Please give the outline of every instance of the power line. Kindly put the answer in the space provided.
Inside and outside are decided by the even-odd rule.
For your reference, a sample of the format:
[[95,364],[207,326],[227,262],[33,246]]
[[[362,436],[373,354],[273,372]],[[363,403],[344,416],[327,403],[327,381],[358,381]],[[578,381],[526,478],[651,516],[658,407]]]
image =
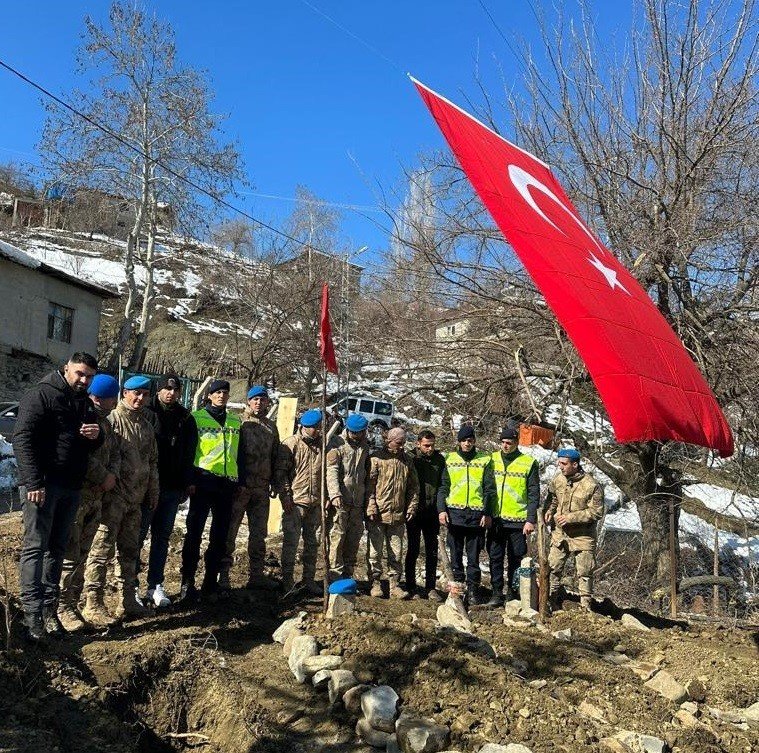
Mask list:
[[[182,175],[158,160],[150,157],[138,147],[132,144],[110,129],[79,110],[1,59],[0,66],[40,92],[76,116],[87,122],[108,136],[150,162],[160,167],[168,174],[182,181],[200,193],[210,198],[219,204],[284,238],[300,245],[302,241],[264,222],[209,191],[190,179]],[[315,251],[321,250],[314,247]],[[328,252],[321,251],[328,255]]]

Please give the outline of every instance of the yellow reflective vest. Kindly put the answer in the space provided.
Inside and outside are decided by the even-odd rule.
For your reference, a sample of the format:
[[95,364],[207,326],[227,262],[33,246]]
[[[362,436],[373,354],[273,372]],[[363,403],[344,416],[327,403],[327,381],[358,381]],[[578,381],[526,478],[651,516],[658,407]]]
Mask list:
[[470,462],[465,461],[458,452],[451,452],[446,455],[446,466],[450,480],[450,490],[446,502],[447,507],[462,509],[466,508],[488,512],[486,508],[483,481],[485,470],[491,461],[490,454],[483,452],[477,452]]
[[522,522],[527,520],[528,499],[527,494],[527,479],[535,459],[530,456],[520,453],[505,467],[502,452],[498,450],[492,454],[492,459],[498,497],[495,516],[507,521]]
[[200,409],[191,413],[198,427],[198,440],[194,465],[199,468],[220,477],[226,478],[232,481],[238,481],[238,467],[237,462],[241,420],[236,416],[227,411],[225,423],[223,427],[204,409]]

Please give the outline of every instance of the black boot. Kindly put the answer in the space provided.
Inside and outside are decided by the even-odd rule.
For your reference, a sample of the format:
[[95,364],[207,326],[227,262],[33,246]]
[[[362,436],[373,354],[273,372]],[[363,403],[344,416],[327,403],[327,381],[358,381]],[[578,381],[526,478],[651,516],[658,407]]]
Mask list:
[[482,595],[479,585],[473,585],[468,588],[468,603],[473,606],[477,606],[482,605],[486,602]]
[[24,636],[28,642],[38,644],[44,643],[46,634],[43,620],[41,614],[31,614],[25,613],[23,618],[24,632]]
[[496,608],[502,607],[504,604],[504,596],[502,590],[493,589],[492,595],[490,599],[486,605],[487,607]]
[[57,606],[43,606],[42,619],[44,631],[48,636],[55,638],[59,638],[64,636],[66,632],[57,614]]

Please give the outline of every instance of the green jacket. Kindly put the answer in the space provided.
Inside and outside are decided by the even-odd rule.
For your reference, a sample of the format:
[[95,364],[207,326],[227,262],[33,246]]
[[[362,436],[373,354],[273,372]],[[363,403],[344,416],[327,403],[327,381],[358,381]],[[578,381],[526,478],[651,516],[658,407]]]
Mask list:
[[241,422],[237,416],[227,411],[224,427],[204,408],[191,413],[198,427],[198,441],[195,458],[195,467],[210,474],[236,482],[238,478],[238,457]]

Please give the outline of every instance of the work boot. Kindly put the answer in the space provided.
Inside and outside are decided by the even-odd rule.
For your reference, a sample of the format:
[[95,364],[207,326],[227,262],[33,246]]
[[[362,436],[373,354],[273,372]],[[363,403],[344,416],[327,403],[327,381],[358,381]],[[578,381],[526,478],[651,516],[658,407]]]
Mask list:
[[433,587],[428,591],[427,595],[427,599],[433,602],[438,603],[443,603],[443,597],[437,589]]
[[324,595],[323,584],[314,580],[303,581],[302,587],[306,593],[312,596],[318,596],[320,597]]
[[24,629],[24,637],[29,643],[38,644],[44,644],[46,636],[46,632],[41,614],[34,614],[24,613],[23,621]]
[[261,573],[253,575],[251,575],[246,584],[245,588],[249,590],[276,590],[278,586],[277,582],[273,579]]
[[85,606],[81,614],[86,622],[98,628],[107,628],[113,626],[117,621],[108,611],[104,603],[102,594],[94,592],[87,592]]
[[58,618],[65,631],[73,633],[80,631],[86,628],[86,623],[74,604],[70,603],[60,603],[58,609]]
[[293,590],[294,586],[294,580],[292,575],[285,575],[283,574],[280,585],[280,588],[283,594],[288,594]]
[[490,599],[485,606],[492,608],[498,608],[504,606],[504,595],[502,590],[498,590],[494,589]]
[[467,600],[468,604],[475,606],[483,605],[485,601],[481,593],[479,585],[471,585],[467,590]]
[[381,598],[384,596],[381,584],[379,581],[374,581],[371,586],[369,596],[377,598]]
[[150,611],[142,602],[137,595],[136,589],[130,587],[126,587],[123,593],[121,610],[123,619],[133,619],[145,617],[149,615]]
[[199,597],[198,591],[194,584],[195,583],[185,582],[181,584],[180,597],[180,602],[185,605],[193,604],[198,601]]
[[231,585],[229,573],[228,571],[223,571],[219,574],[218,583],[218,589],[222,591],[231,591]]

